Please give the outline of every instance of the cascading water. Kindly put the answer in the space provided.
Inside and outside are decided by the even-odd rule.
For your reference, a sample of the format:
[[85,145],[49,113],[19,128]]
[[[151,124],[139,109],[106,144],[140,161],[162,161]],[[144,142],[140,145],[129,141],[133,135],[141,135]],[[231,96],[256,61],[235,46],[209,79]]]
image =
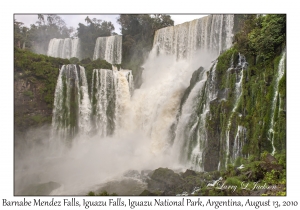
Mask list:
[[[63,66],[60,71],[55,92],[52,126],[54,143],[61,142],[72,145],[72,149],[65,153],[60,162],[49,168],[42,181],[54,180],[65,185],[60,189],[62,193],[82,194],[98,184],[106,181],[110,177],[129,169],[154,169],[158,167],[188,167],[200,171],[204,170],[204,154],[210,140],[207,129],[207,121],[211,116],[210,105],[218,99],[216,66],[218,62],[214,61],[222,50],[228,49],[231,45],[233,22],[233,15],[214,15],[176,26],[158,30],[155,35],[153,48],[143,66],[143,83],[140,88],[133,91],[133,78],[130,70],[120,70],[94,69],[92,73],[92,81],[88,84],[83,67],[78,68],[74,65]],[[94,59],[104,59],[113,64],[121,64],[121,50],[118,46],[122,36],[98,38],[95,48]],[[194,69],[198,69],[198,75],[193,86],[189,88]],[[81,135],[80,140],[86,140],[79,146],[71,141]],[[53,49],[62,47],[62,40],[57,43],[53,40]],[[88,93],[88,85],[91,85],[89,98]]]
[[268,132],[269,136],[269,140],[271,141],[273,150],[272,152],[273,156],[276,151],[276,149],[274,145],[274,132],[275,134],[274,128],[274,124],[275,110],[276,108],[279,91],[278,89],[279,87],[279,82],[283,76],[285,71],[285,51],[284,51],[279,62],[278,70],[277,74],[277,78],[276,78],[274,87],[275,91],[273,98],[272,105],[272,110],[271,119],[270,128]]
[[81,58],[80,55],[80,45],[79,38],[75,38],[73,39],[69,38],[63,39],[58,39],[54,38],[50,40],[47,53],[48,56],[63,58],[65,58],[69,59],[73,57]]
[[93,60],[100,59],[98,58],[103,59],[112,64],[121,64],[122,60],[122,37],[121,35],[117,35],[115,36],[103,37],[99,37],[97,38],[95,47],[94,51]]
[[79,107],[79,123],[78,121],[79,130],[85,135],[89,133],[91,129],[91,109],[92,109],[88,92],[88,85],[85,73],[85,71],[84,67],[80,66],[79,65],[80,69],[81,83],[79,91],[80,96]]
[[[209,103],[216,98],[215,83],[215,73],[216,63],[213,67],[208,80],[206,78],[206,71],[202,69],[201,77],[198,84],[193,88],[196,88],[186,100],[181,110],[178,123],[175,117],[180,109],[181,98],[184,94],[184,90],[188,85],[188,81],[192,74],[191,70],[197,68],[201,65],[208,69],[211,61],[215,59],[221,51],[227,49],[231,46],[233,23],[233,15],[213,15],[172,27],[168,27],[157,30],[155,34],[153,48],[148,60],[151,64],[146,63],[143,75],[144,82],[140,90],[136,90],[133,98],[133,102],[137,107],[134,108],[138,114],[136,117],[138,123],[147,133],[152,138],[153,151],[165,151],[169,149],[173,143],[171,154],[177,158],[180,156],[180,162],[189,167],[198,170],[203,170],[202,161],[202,154],[205,147],[206,137],[205,121],[209,112]],[[155,69],[164,69],[162,74],[160,71],[159,83],[153,83],[152,74],[156,74]],[[197,110],[198,114],[195,115],[196,106],[202,106],[201,111]],[[186,65],[178,68],[184,62],[188,62],[190,66]],[[134,101],[137,98],[144,101],[139,103]],[[165,65],[171,57],[170,65]],[[181,86],[175,85],[182,82],[180,81],[184,81]],[[157,68],[153,63],[158,63]],[[151,80],[151,85],[146,82]],[[167,85],[172,84],[172,89]],[[174,134],[176,137],[174,141]]]
[[[194,170],[201,171],[203,170],[203,151],[207,143],[207,132],[206,123],[207,119],[210,109],[210,102],[216,99],[217,93],[215,88],[216,84],[215,72],[216,70],[217,62],[214,62],[209,72],[201,68],[198,77],[198,81],[192,89],[189,94],[182,107],[176,131],[176,137],[174,141],[174,151],[180,155],[180,161],[184,163],[190,168]],[[209,73],[209,76],[206,75]]]
[[242,95],[242,85],[244,73],[243,72],[246,68],[248,64],[247,63],[245,58],[243,55],[239,54],[239,61],[237,67],[234,69],[237,71],[236,76],[235,90],[234,94],[235,94],[234,98],[235,102],[234,101],[234,106],[229,117],[229,118],[226,131],[226,160],[225,165],[226,167],[229,161],[230,151],[230,131],[232,122],[232,118],[235,113],[240,101],[240,99]]
[[122,118],[127,111],[128,113],[128,108],[133,87],[133,80],[132,75],[130,70],[119,70],[121,71],[102,69],[94,69],[92,77],[92,95],[91,99],[92,107],[92,120],[94,127],[94,132],[100,133],[102,137],[110,136],[114,134],[116,129],[122,127],[124,123]]
[[194,56],[196,50],[203,50],[210,53],[213,53],[217,56],[221,52],[229,48],[232,44],[232,39],[233,35],[232,33],[234,22],[234,15],[212,15],[208,16],[178,25],[164,28],[157,30],[155,34],[154,41],[154,46],[157,52],[163,51],[168,54],[172,54],[176,55],[177,59],[190,58]]
[[152,52],[149,59],[144,65],[143,78],[143,82],[142,86],[134,91],[132,102],[132,110],[134,110],[133,117],[133,124],[138,130],[142,130],[151,140],[151,151],[158,154],[168,151],[172,143],[171,142],[170,129],[176,120],[176,116],[180,106],[180,101],[185,89],[188,85],[189,79],[195,67],[190,67],[190,63],[186,61],[176,61],[173,56],[162,55],[158,57],[156,57],[154,52]]
[[76,66],[77,65],[68,65],[63,65],[60,71],[56,86],[55,93],[53,113],[52,123],[53,135],[52,139],[54,144],[59,144],[63,142],[71,146],[71,141],[78,132],[83,133],[88,133],[90,130],[90,120],[91,106],[89,98],[87,89],[88,87],[84,68],[80,66],[79,71]]
[[240,125],[239,124],[236,135],[234,140],[233,151],[232,159],[235,160],[239,157],[242,157],[242,153],[241,152],[245,142],[243,141],[246,139],[246,135],[247,129],[244,127]]

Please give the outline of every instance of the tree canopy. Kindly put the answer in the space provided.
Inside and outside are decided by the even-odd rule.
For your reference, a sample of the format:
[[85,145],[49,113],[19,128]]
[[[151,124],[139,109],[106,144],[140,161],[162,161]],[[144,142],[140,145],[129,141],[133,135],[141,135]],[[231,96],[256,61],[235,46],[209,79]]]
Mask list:
[[274,57],[277,51],[281,52],[281,46],[285,43],[286,35],[286,14],[269,14],[264,16],[262,15],[245,15],[245,20],[242,28],[239,33],[236,34],[235,39],[237,43],[238,50],[242,53],[254,56],[254,57],[258,56],[263,59],[267,60]]
[[91,58],[93,57],[94,47],[95,47],[96,39],[99,37],[109,36],[113,35],[113,31],[115,30],[114,25],[109,21],[104,21],[100,19],[93,18],[92,20],[87,16],[85,19],[87,25],[81,24],[83,23],[79,23],[79,27],[77,29],[77,34],[81,41],[81,51],[84,58],[90,57]]
[[69,29],[63,19],[59,16],[54,14],[42,15],[44,14],[38,14],[36,24],[31,24],[30,28],[25,27],[21,22],[14,21],[15,42],[15,46],[23,49],[27,48],[36,53],[46,54],[48,46],[50,39],[55,38],[67,38],[71,35],[74,30],[71,26]]
[[123,37],[122,52],[122,62],[123,68],[127,68],[132,69],[134,74],[137,71],[144,61],[149,52],[152,48],[155,31],[161,28],[174,25],[174,21],[172,20],[170,15],[159,14],[151,15],[147,14],[143,15],[141,14],[137,15],[121,14],[117,21],[121,25],[121,29]]

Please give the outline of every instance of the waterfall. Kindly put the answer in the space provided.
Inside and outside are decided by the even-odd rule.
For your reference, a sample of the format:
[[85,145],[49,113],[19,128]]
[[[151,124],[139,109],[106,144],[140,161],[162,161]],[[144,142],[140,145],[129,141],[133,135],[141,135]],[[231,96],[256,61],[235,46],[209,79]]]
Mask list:
[[235,113],[240,101],[240,99],[242,95],[242,85],[244,73],[243,72],[247,66],[247,63],[245,58],[243,55],[239,54],[239,60],[238,64],[235,69],[237,71],[236,75],[236,79],[234,95],[234,106],[229,117],[228,123],[226,127],[227,127],[226,132],[226,159],[225,166],[227,166],[229,160],[230,152],[230,131],[232,122],[232,118]]
[[[285,72],[285,50],[279,60],[278,71],[270,85],[272,69],[268,65],[264,73],[256,66],[248,70],[245,56],[237,53],[237,49],[233,48],[218,56],[232,45],[234,15],[210,15],[205,17],[178,25],[160,29],[155,32],[153,47],[143,65],[142,77],[143,81],[139,89],[134,89],[132,70],[120,69],[122,53],[122,36],[99,37],[96,42],[93,59],[104,59],[112,64],[112,69],[90,69],[77,65],[63,65],[59,71],[54,96],[54,101],[50,139],[32,139],[33,144],[39,146],[33,150],[29,149],[27,160],[21,160],[17,169],[22,176],[17,174],[22,186],[55,182],[63,185],[52,194],[86,195],[89,190],[100,191],[98,187],[113,185],[126,170],[153,170],[159,167],[184,170],[188,168],[197,171],[211,171],[225,169],[228,164],[237,163],[241,157],[258,153],[272,144],[273,153],[281,149],[276,136],[284,136],[284,127],[285,113],[281,112],[281,108],[285,107],[285,101],[279,96],[279,84]],[[52,39],[49,44],[48,55],[62,58],[79,57],[79,39]],[[264,94],[274,100],[267,104],[270,100],[265,101]],[[138,176],[139,181],[144,184],[144,177]],[[267,131],[269,141],[265,139]],[[123,187],[123,182],[117,182]]]
[[210,15],[205,17],[181,24],[160,29],[155,32],[154,43],[153,45],[157,52],[164,52],[167,54],[172,54],[176,55],[177,59],[188,58],[188,59],[192,58],[197,50],[203,50],[218,55],[225,50],[231,47],[233,34],[232,33],[234,22],[234,15]]
[[84,67],[80,66],[80,74],[81,78],[80,93],[79,113],[79,130],[85,134],[87,134],[90,132],[91,128],[91,120],[90,122],[91,116],[91,105],[89,96],[88,91],[88,85],[85,73],[85,71]]
[[[53,119],[53,127],[56,131],[63,132],[65,136],[73,137],[77,134],[93,135],[97,134],[102,138],[113,136],[117,137],[126,133],[141,131],[145,134],[151,143],[151,151],[155,154],[162,154],[166,152],[179,158],[181,163],[196,170],[203,170],[203,153],[208,143],[206,119],[210,116],[210,105],[217,97],[217,75],[216,71],[217,61],[214,61],[219,53],[231,46],[233,23],[233,15],[213,15],[175,26],[163,28],[156,31],[152,50],[143,66],[143,83],[140,88],[134,91],[132,74],[130,70],[119,70],[113,65],[113,70],[103,69],[93,69],[92,76],[90,98],[88,91],[88,86],[83,66],[77,70],[75,65],[69,65],[62,68],[58,80],[55,98],[55,105]],[[121,48],[122,36],[111,36],[109,37],[99,37],[96,42],[93,59],[104,59],[113,64],[121,64]],[[52,39],[49,45],[49,49],[63,49],[63,56],[67,55],[71,50],[70,40],[60,40]],[[198,75],[193,87],[189,87],[189,81],[193,73],[199,66],[203,66],[198,71]],[[237,86],[242,82],[242,72],[239,79]],[[238,86],[235,94],[240,95]]]
[[180,161],[185,163],[191,169],[199,171],[203,171],[203,152],[207,143],[207,133],[206,122],[208,115],[210,111],[210,102],[216,99],[217,94],[216,89],[216,79],[215,75],[217,63],[218,62],[214,62],[211,68],[211,71],[207,71],[202,68],[202,70],[198,77],[198,81],[192,89],[182,107],[176,131],[176,137],[174,141],[174,151],[179,154]]
[[[133,98],[133,106],[136,113],[135,119],[135,123],[140,129],[144,130],[147,135],[151,137],[152,149],[155,153],[165,152],[169,153],[181,163],[187,167],[192,168],[199,171],[203,170],[203,155],[207,142],[206,120],[210,112],[210,103],[217,98],[216,83],[216,68],[217,62],[211,63],[220,53],[231,46],[233,23],[233,15],[213,15],[174,26],[163,28],[156,31],[154,39],[153,48],[146,63],[144,64],[143,83],[140,89],[135,90]],[[185,89],[189,86],[188,82],[192,75],[193,70],[198,68],[202,65],[203,67],[196,84],[189,93],[185,93]],[[183,103],[182,97],[186,97]]]
[[273,156],[276,151],[276,149],[274,145],[274,132],[275,134],[274,127],[274,121],[275,113],[277,102],[278,97],[279,93],[279,82],[283,76],[285,71],[285,54],[286,52],[284,51],[279,62],[277,77],[275,81],[274,90],[275,90],[272,102],[271,117],[271,119],[270,128],[268,132],[269,138],[272,144],[272,148],[273,150],[272,152]]
[[78,132],[83,133],[88,133],[90,130],[90,126],[89,122],[90,120],[91,106],[89,98],[87,88],[88,90],[87,82],[85,74],[85,70],[82,66],[78,69],[75,65],[68,64],[70,65],[64,65],[61,67],[55,91],[53,114],[52,121],[52,125],[53,141],[52,143],[57,145],[62,142],[70,146],[72,142],[72,140]]
[[80,43],[79,38],[75,38],[73,39],[69,38],[63,39],[58,39],[54,38],[50,40],[48,47],[47,55],[50,56],[54,57],[65,58],[69,59],[73,57],[76,57],[80,59]]
[[128,112],[131,95],[133,88],[133,78],[130,70],[119,70],[121,71],[102,69],[94,69],[92,77],[92,92],[91,96],[92,110],[92,120],[94,128],[94,132],[98,133],[103,137],[114,135],[115,131],[121,129],[125,124],[124,115]]
[[121,64],[122,60],[122,37],[121,35],[117,35],[115,36],[103,37],[99,37],[97,38],[95,47],[94,51],[93,60],[100,59],[98,58],[103,59],[112,64]]
[[242,152],[241,152],[245,142],[247,129],[244,127],[240,125],[239,124],[236,135],[234,140],[233,151],[232,159],[235,160],[239,157],[243,156],[242,155]]

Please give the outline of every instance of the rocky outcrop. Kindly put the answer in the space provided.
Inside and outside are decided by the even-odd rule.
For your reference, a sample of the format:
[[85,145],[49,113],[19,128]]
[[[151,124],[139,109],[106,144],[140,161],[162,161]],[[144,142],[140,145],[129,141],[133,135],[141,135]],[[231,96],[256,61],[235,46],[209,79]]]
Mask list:
[[[29,128],[41,125],[45,123],[51,123],[52,108],[47,107],[47,104],[43,98],[43,95],[41,94],[41,90],[43,87],[38,81],[34,80],[29,80],[33,78],[26,78],[22,79],[15,79],[14,84],[14,105],[15,129],[16,133],[20,132],[22,133],[28,130]],[[21,76],[22,76],[22,73],[15,73]]]

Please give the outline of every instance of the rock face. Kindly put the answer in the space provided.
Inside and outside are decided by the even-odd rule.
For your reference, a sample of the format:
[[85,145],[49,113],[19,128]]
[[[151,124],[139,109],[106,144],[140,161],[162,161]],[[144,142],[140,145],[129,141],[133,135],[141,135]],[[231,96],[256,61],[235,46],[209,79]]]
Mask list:
[[[171,196],[178,195],[182,196],[187,195],[196,195],[207,196],[218,195],[222,196],[226,195],[231,196],[258,196],[263,194],[272,195],[285,195],[286,187],[285,182],[286,178],[285,173],[285,165],[282,161],[282,157],[278,157],[279,161],[268,153],[261,161],[246,159],[244,161],[243,167],[238,168],[230,167],[224,171],[198,172],[188,169],[184,172],[177,173],[167,168],[159,168],[148,174],[149,176],[147,180],[148,186],[140,195],[145,196],[157,196],[162,195]],[[236,186],[236,190],[232,190],[231,188],[226,188],[226,186]],[[248,186],[244,185],[241,185],[242,182]]]
[[197,175],[195,171],[187,169],[185,172],[185,173],[182,174],[182,177],[185,178],[189,176],[196,176]]
[[[14,81],[14,109],[15,129],[16,133],[21,132],[25,132],[28,128],[36,126],[41,125],[46,122],[51,122],[52,108],[48,107],[40,91],[42,87],[38,81],[27,79],[18,79]],[[21,75],[22,73],[16,73]]]
[[278,164],[278,160],[273,156],[271,154],[267,154],[267,155],[262,163],[260,164],[263,170],[267,172],[271,172],[273,170],[280,172],[282,172],[283,168],[282,165]]
[[173,191],[178,187],[184,184],[185,182],[180,176],[180,175],[169,169],[165,168],[157,168],[151,176],[151,178],[152,179],[148,180],[148,189],[151,191],[166,191],[167,193],[171,191]]

